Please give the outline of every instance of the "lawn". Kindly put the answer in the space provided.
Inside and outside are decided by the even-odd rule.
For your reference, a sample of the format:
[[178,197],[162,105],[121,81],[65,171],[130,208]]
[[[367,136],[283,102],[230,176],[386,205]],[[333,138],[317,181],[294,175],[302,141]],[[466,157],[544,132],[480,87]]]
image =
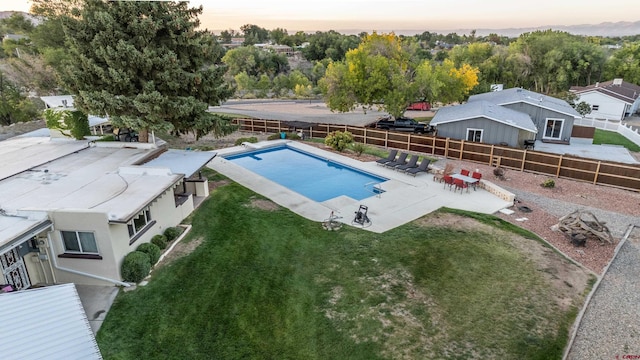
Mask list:
[[593,144],[603,144],[620,145],[626,148],[630,151],[635,152],[640,152],[640,146],[639,146],[620,134],[616,132],[603,130],[599,129],[595,129]]
[[[283,208],[263,207],[264,199],[237,184],[231,183],[216,189],[190,220],[194,228],[185,241],[202,242],[192,253],[156,270],[149,284],[134,291],[119,294],[96,338],[105,359],[427,359],[434,358],[560,359],[568,336],[568,329],[582,303],[586,285],[576,284],[560,285],[579,293],[566,307],[558,305],[559,293],[550,281],[558,271],[553,265],[540,266],[522,251],[522,244],[540,249],[564,266],[577,267],[541,245],[533,235],[491,216],[475,215],[480,221],[443,210],[383,234],[376,234],[349,227],[330,231]],[[480,226],[454,227],[438,222],[448,217],[459,217]]]

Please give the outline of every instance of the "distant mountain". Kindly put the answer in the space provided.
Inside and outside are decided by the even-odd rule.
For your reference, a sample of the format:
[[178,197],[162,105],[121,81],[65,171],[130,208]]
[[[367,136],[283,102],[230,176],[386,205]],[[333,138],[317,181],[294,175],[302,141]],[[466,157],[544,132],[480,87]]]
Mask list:
[[[567,32],[575,35],[596,36],[612,37],[636,35],[640,35],[640,20],[633,22],[605,22],[598,24],[564,25],[556,25],[522,28],[490,29],[479,29],[466,28],[443,30],[433,30],[429,29],[417,30],[399,30],[393,31],[399,35],[409,35],[420,34],[426,31],[442,34],[455,33],[459,35],[468,34],[473,30],[476,30],[476,35],[481,36],[485,36],[494,33],[502,36],[517,37],[523,33],[549,29]],[[358,33],[358,31],[351,29],[347,33]]]

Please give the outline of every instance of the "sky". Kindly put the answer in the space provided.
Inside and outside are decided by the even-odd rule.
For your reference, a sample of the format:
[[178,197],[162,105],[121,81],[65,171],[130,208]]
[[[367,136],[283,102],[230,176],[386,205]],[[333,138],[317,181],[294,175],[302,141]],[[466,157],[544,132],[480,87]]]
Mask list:
[[[239,30],[242,25],[253,24],[267,29],[284,28],[290,34],[300,31],[310,32],[334,30],[344,33],[366,31],[391,32],[402,33],[407,30],[438,32],[463,29],[490,29],[523,28],[559,25],[598,24],[603,22],[636,21],[640,20],[638,0],[583,0],[579,1],[553,0],[520,1],[506,0],[460,0],[456,1],[402,0],[320,0],[312,1],[290,0],[194,0],[189,2],[194,7],[203,5],[203,12],[199,19],[203,27],[215,32],[232,29]],[[30,5],[28,0],[0,0],[0,10],[15,10],[28,11]]]

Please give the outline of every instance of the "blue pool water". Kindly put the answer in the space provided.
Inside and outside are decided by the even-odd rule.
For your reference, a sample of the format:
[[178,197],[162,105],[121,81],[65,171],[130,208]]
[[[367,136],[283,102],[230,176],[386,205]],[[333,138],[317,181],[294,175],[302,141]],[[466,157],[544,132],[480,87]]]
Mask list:
[[388,180],[320,157],[287,147],[277,147],[224,157],[228,160],[317,202],[322,202],[343,195],[359,200],[375,195],[374,190],[374,185]]

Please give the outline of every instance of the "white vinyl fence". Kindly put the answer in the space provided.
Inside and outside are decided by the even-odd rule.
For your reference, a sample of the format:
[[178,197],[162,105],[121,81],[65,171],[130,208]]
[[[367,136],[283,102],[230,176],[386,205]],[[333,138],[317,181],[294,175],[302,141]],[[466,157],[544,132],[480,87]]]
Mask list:
[[599,129],[617,132],[631,141],[640,146],[640,133],[636,130],[632,129],[629,125],[625,124],[624,121],[616,120],[607,120],[588,118],[583,118],[575,121],[574,122],[575,125],[587,126],[591,126]]

